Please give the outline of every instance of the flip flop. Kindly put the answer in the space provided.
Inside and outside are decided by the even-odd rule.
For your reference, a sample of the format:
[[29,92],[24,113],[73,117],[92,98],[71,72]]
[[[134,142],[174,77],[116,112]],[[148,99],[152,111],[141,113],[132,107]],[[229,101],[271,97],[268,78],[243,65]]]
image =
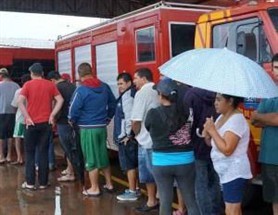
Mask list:
[[90,197],[99,197],[101,194],[101,192],[97,193],[92,193],[87,190],[83,190],[82,193],[84,195]]
[[10,165],[23,165],[25,163],[22,161],[23,162],[15,161],[10,163],[12,164]]
[[75,177],[70,175],[64,175],[60,177],[57,179],[59,182],[70,182],[75,181]]
[[112,187],[113,188],[108,188],[108,186],[106,185],[104,185],[103,188],[104,191],[110,193],[114,193],[115,191],[116,190]]
[[6,163],[6,160],[5,159],[0,161],[0,165],[2,165]]

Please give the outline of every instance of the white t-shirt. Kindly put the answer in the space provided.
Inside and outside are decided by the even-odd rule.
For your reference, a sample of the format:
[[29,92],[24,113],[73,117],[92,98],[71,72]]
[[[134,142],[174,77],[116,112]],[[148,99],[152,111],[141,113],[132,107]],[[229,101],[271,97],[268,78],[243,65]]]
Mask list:
[[16,117],[16,122],[22,123],[23,125],[24,121],[24,117],[22,113],[18,107],[18,103],[17,101],[21,91],[21,88],[19,89],[15,92],[15,94],[11,103],[12,106],[17,108]]
[[159,103],[157,91],[152,88],[154,84],[153,82],[150,82],[146,84],[136,93],[134,100],[132,111],[131,120],[134,121],[141,121],[141,129],[139,133],[136,137],[136,138],[138,142],[143,148],[147,148],[148,149],[152,147],[152,141],[149,133],[146,129],[144,124],[145,120],[147,114],[150,109],[155,108],[159,106]]
[[[233,133],[239,137],[240,139],[234,152],[230,156],[226,156],[221,152],[217,148],[213,139],[211,140],[212,145],[211,156],[213,163],[215,169],[219,176],[221,184],[226,183],[234,180],[238,178],[250,179],[252,176],[249,159],[248,158],[247,153],[249,142],[250,136],[250,132],[248,124],[246,120],[243,115],[244,114],[238,113],[240,114],[235,114],[230,117],[218,130],[221,137],[228,131]],[[222,115],[217,118],[216,123],[220,119]]]

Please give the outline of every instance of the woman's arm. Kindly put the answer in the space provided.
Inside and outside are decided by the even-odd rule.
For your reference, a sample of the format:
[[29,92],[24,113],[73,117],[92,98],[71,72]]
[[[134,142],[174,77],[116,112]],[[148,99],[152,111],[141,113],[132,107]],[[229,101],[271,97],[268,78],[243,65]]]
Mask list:
[[235,134],[234,133],[229,131],[225,132],[224,136],[222,138],[220,135],[216,129],[216,128],[212,119],[208,117],[204,126],[205,129],[214,141],[216,146],[219,150],[219,151],[223,153],[224,155],[229,156],[234,152],[240,139],[240,137]]

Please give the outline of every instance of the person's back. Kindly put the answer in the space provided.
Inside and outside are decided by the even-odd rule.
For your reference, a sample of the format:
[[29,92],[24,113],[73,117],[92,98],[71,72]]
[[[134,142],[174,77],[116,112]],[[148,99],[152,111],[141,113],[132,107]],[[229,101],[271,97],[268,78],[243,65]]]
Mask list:
[[57,87],[62,96],[64,100],[64,102],[59,114],[57,117],[57,124],[67,124],[68,122],[68,115],[70,103],[71,98],[73,94],[76,89],[76,86],[68,81],[67,80],[63,80],[63,81],[57,83]]
[[53,96],[57,90],[54,84],[47,80],[43,79],[33,79],[25,84],[20,94],[24,94],[28,102],[27,106],[27,110],[31,117],[35,123],[48,122],[50,114],[52,110],[53,100]]
[[[95,127],[105,127],[107,124],[107,119],[109,118],[111,119],[114,113],[108,107],[111,99],[115,101],[112,94],[111,90],[107,84],[100,82],[92,83],[95,81],[90,82],[85,83],[87,84],[77,87],[76,91],[72,100],[72,105],[69,111],[71,115],[71,119],[72,119],[81,127],[89,127],[87,126]],[[76,112],[77,109],[81,112]]]
[[14,108],[11,104],[13,98],[16,91],[17,90],[20,88],[19,85],[12,81],[2,81],[0,84],[0,114],[15,114],[16,112],[16,108]]
[[204,138],[199,136],[202,131],[205,122],[207,118],[213,117],[215,120],[218,115],[216,112],[214,105],[215,97],[215,93],[205,90],[198,88],[190,88],[184,96],[184,101],[193,111],[193,121],[192,125],[191,136],[193,144],[195,157],[196,158],[195,163],[196,172],[195,187],[196,197],[201,214],[217,214],[220,212],[221,204],[221,193],[219,183],[219,178],[217,174],[214,169],[210,156],[211,148],[205,142]]
[[74,93],[71,103],[68,116],[70,123],[79,125],[80,131],[80,138],[81,146],[84,157],[85,168],[89,173],[90,185],[92,186],[88,189],[83,190],[83,195],[88,196],[98,196],[101,194],[98,181],[99,169],[102,169],[106,180],[106,184],[103,188],[111,193],[113,189],[109,164],[109,160],[107,152],[106,143],[107,134],[106,127],[109,122],[114,115],[116,100],[109,86],[96,78],[96,73],[88,63],[83,63],[78,66],[78,71],[81,81],[81,86],[78,87]]
[[[11,105],[14,95],[17,89],[19,89],[19,86],[10,79],[9,71],[5,68],[1,68],[3,69],[0,69],[0,81],[1,79],[0,86],[0,164],[4,164],[6,161],[9,162],[11,161],[11,150],[12,148],[10,147],[12,143],[13,131],[15,122],[15,118],[16,108]],[[7,140],[8,149],[6,159],[4,154],[5,154],[3,150],[4,140]]]

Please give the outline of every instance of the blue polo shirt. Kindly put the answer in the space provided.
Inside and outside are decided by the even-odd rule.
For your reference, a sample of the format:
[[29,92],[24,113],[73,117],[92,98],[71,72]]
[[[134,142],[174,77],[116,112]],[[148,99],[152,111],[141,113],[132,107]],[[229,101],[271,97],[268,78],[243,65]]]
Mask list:
[[[263,163],[268,164],[278,165],[278,126],[267,126],[262,129],[261,142],[261,144],[259,158],[259,162]],[[261,102],[258,108],[258,112],[261,113],[265,113],[278,112],[278,98],[273,98],[271,99],[266,99]]]

